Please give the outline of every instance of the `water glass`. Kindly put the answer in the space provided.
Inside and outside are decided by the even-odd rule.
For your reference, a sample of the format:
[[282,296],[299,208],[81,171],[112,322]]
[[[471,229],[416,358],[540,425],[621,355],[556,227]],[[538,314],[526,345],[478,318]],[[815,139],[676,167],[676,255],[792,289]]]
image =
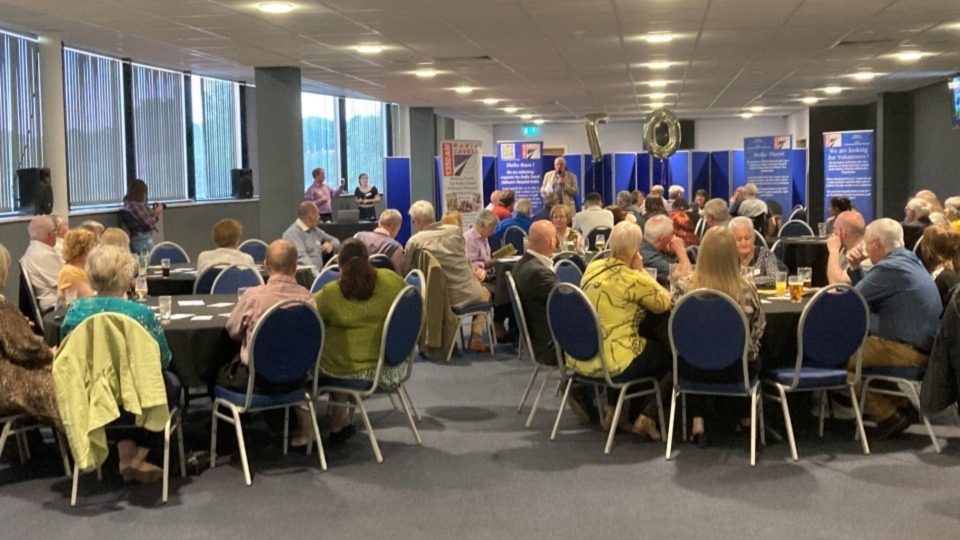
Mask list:
[[668,279],[672,293],[677,284],[677,278],[675,275],[676,271],[677,263],[669,263],[668,266]]
[[237,290],[237,296],[238,300],[241,298],[248,289],[248,287],[239,287]]
[[809,289],[812,284],[812,267],[799,267],[797,271],[798,275],[802,279],[804,288]]
[[818,229],[819,237],[823,238],[827,236],[826,231],[826,223],[822,222],[821,222],[819,223],[818,224]]
[[159,299],[159,313],[160,319],[162,324],[167,324],[171,320],[172,304],[172,296],[160,296]]
[[741,278],[749,283],[754,284],[753,269],[752,267],[742,267],[741,265],[740,272]]
[[149,262],[149,256],[145,253],[139,255],[138,259],[139,267],[139,275],[147,275],[148,268]]

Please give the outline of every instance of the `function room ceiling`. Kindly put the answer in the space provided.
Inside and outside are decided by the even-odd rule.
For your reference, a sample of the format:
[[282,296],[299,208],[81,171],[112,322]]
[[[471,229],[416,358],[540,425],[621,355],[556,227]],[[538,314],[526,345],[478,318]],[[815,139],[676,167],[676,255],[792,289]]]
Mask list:
[[[59,32],[67,45],[172,69],[242,81],[253,81],[253,67],[294,66],[302,70],[304,89],[395,102],[406,105],[435,107],[450,116],[477,123],[519,122],[521,113],[549,121],[572,121],[592,112],[608,112],[612,120],[641,118],[659,101],[685,118],[729,117],[744,113],[783,115],[806,108],[802,98],[819,98],[818,105],[866,103],[882,92],[910,91],[960,71],[960,0],[278,0],[294,7],[290,14],[265,14],[257,8],[264,0],[0,0],[0,27],[28,33]],[[384,49],[376,55],[357,51],[359,45],[378,45]],[[670,33],[672,41],[651,44],[646,38]],[[414,71],[429,68],[438,72],[433,78],[416,77]],[[875,74],[869,82],[852,77],[859,71]],[[473,89],[468,94],[454,91],[459,85]],[[494,106],[482,103],[483,98],[500,99]]]

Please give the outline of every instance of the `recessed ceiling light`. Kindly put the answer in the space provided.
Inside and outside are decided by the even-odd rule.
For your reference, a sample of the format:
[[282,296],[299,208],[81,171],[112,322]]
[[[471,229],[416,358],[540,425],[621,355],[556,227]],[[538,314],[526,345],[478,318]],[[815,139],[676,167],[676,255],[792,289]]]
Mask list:
[[923,57],[923,53],[919,51],[905,51],[898,54],[897,57],[901,62],[911,62],[919,60]]
[[494,105],[501,101],[500,99],[494,98],[487,98],[482,100],[482,103],[489,106]]
[[672,41],[674,37],[671,33],[665,32],[663,33],[652,33],[645,36],[644,40],[652,44],[666,43]]
[[662,88],[668,85],[667,81],[663,80],[652,80],[654,81],[649,81],[647,84],[652,88]]
[[649,63],[645,65],[650,69],[655,70],[662,70],[667,69],[671,66],[671,62],[667,61],[654,61]]
[[361,45],[356,47],[356,51],[363,54],[377,54],[383,51],[383,47],[378,45]]
[[819,100],[819,98],[811,96],[809,96],[801,99],[801,100],[804,104],[811,105],[816,104]]
[[288,13],[293,10],[293,5],[286,3],[271,2],[269,3],[265,3],[259,4],[258,8],[261,12],[273,14],[277,14]]
[[739,116],[743,119],[749,119],[753,117],[754,116],[752,113],[746,112],[745,113],[741,113]]
[[415,72],[417,77],[426,78],[431,78],[436,76],[437,72],[432,69],[422,69]]
[[533,120],[533,124],[537,125],[541,125],[545,123],[545,120],[541,118],[540,118]]
[[454,91],[459,94],[468,94],[473,92],[474,88],[467,86],[459,86],[455,88],[454,87]]
[[666,93],[656,92],[655,93],[648,94],[650,98],[656,100],[662,100],[666,97]]
[[662,102],[650,102],[650,107],[654,109],[658,109],[663,108],[665,104]]
[[502,108],[503,112],[510,114],[516,113],[518,110],[518,108],[514,107],[507,107],[503,109]]
[[876,74],[872,72],[866,71],[862,71],[856,73],[852,75],[855,80],[862,81],[869,81],[873,80],[876,76]]
[[758,106],[753,106],[749,108],[750,111],[754,113],[760,113],[764,111],[765,110],[763,106],[762,106],[756,105]]
[[824,93],[828,94],[829,95],[839,95],[843,90],[843,88],[839,86],[828,86],[823,89]]
[[533,118],[533,115],[531,114],[523,114],[519,116],[521,117],[520,118],[524,120],[528,120]]

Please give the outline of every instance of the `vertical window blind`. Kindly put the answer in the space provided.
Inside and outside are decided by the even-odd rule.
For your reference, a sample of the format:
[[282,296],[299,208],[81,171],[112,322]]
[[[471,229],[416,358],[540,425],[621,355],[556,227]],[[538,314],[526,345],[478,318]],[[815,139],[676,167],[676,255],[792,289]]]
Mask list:
[[232,194],[231,169],[240,168],[239,105],[239,88],[236,83],[208,78],[191,76],[194,169],[197,200],[213,200],[230,198]]
[[67,142],[68,177],[71,208],[118,204],[125,192],[126,178],[123,102],[122,64],[117,60],[65,48],[63,57],[64,69],[64,90]]
[[131,74],[133,125],[133,136],[137,178],[144,180],[149,188],[150,200],[157,201],[182,200],[187,199],[186,141],[183,74],[133,64]]
[[21,37],[0,33],[0,213],[8,213],[16,210],[16,201],[19,197],[16,169],[40,166],[43,162],[42,123],[40,107],[39,54],[37,44]]
[[326,173],[326,183],[333,188],[339,187],[341,174],[340,169],[339,138],[339,118],[337,102],[335,97],[309,93],[302,93],[302,115],[303,127],[302,131],[303,143],[304,178],[304,187],[309,186],[313,181],[311,174],[313,169],[319,167],[324,169]]
[[358,186],[358,177],[362,172],[367,174],[371,185],[376,187],[382,194],[384,190],[384,159],[386,152],[386,122],[383,103],[376,101],[345,98],[346,133],[347,177],[351,185]]

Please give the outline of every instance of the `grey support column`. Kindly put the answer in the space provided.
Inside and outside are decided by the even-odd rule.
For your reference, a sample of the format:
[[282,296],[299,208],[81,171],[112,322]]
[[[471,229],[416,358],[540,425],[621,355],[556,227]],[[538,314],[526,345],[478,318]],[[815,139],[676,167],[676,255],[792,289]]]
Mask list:
[[259,180],[260,212],[260,236],[266,243],[279,238],[287,227],[296,220],[298,208],[303,199],[304,187],[301,101],[301,72],[299,68],[285,67],[255,69],[256,96],[255,101],[256,117],[255,130],[257,175]]
[[411,174],[411,202],[426,200],[435,204],[436,199],[435,160],[437,153],[437,140],[436,123],[433,108],[412,108],[409,111]]
[[67,181],[67,163],[62,48],[60,33],[46,33],[39,36],[40,72],[42,84],[41,112],[42,116],[44,166],[51,170],[51,183],[54,199],[53,213],[67,217],[69,208]]

